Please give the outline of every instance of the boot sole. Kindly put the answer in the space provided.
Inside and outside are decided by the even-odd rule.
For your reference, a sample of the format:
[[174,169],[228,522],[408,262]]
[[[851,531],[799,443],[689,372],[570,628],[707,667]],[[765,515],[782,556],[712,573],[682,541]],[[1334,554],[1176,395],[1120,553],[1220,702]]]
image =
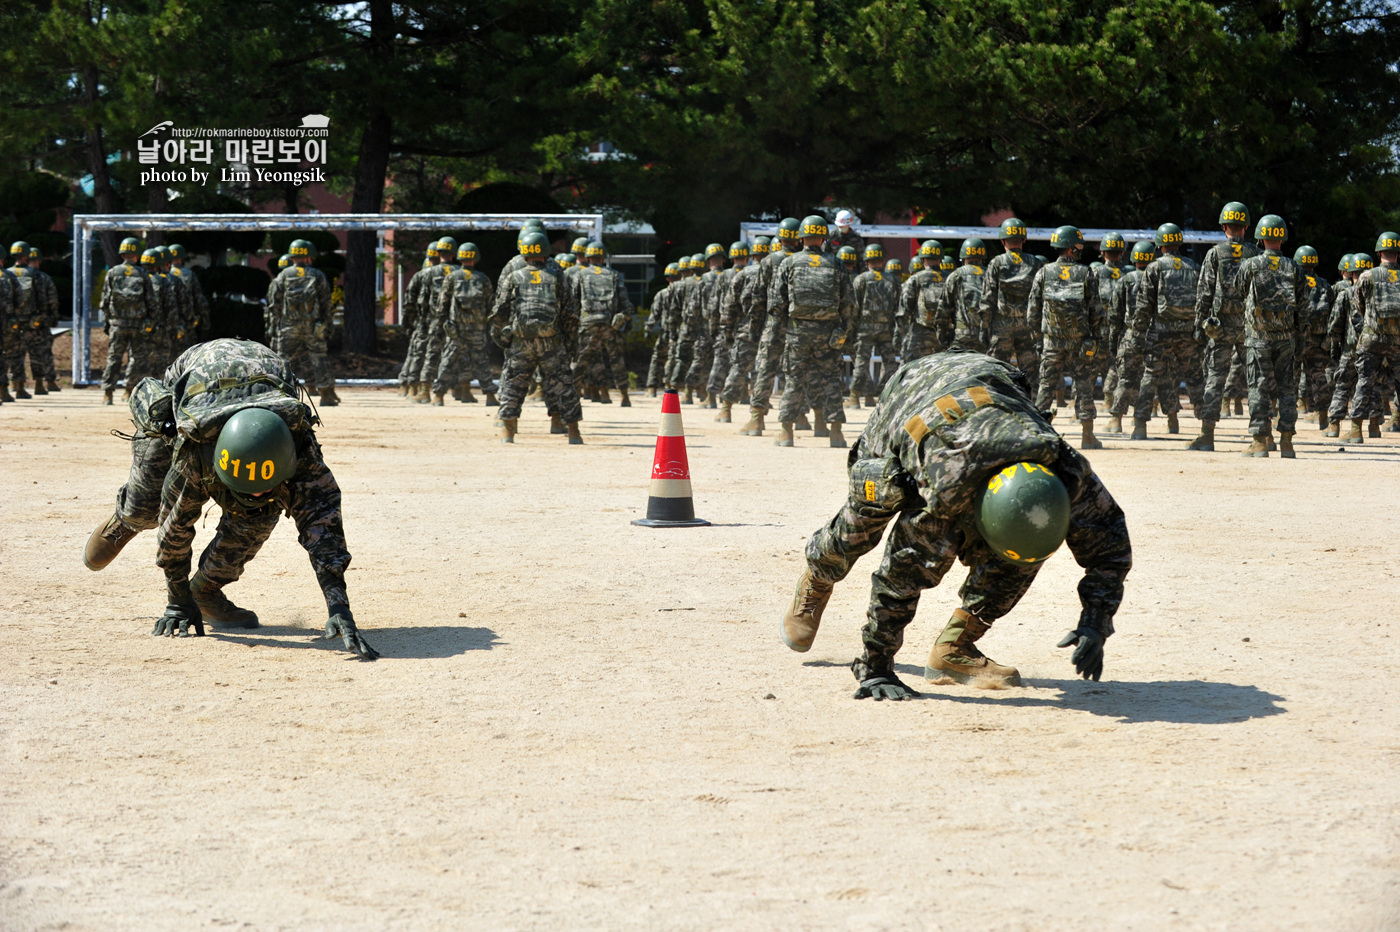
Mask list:
[[997,689],[1023,686],[1018,672],[1008,677],[993,678],[973,676],[957,671],[939,668],[933,668],[926,665],[924,673],[925,680],[935,685],[967,685],[990,689]]
[[784,622],[780,622],[780,633],[783,643],[790,649],[796,652],[804,653],[809,651],[814,641],[808,643],[804,646],[793,642],[789,637],[786,631],[786,627]]
[[261,627],[260,623],[255,616],[250,622],[246,621],[234,621],[210,618],[207,614],[204,617],[205,622],[217,630],[253,630]]

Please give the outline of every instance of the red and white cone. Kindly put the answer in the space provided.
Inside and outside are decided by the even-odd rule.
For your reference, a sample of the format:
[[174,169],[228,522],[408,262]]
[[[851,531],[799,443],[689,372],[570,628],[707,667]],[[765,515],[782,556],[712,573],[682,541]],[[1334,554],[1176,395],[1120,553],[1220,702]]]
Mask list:
[[695,517],[678,390],[670,389],[664,393],[650,486],[646,518],[634,520],[631,524],[649,527],[684,527],[707,526],[709,522]]

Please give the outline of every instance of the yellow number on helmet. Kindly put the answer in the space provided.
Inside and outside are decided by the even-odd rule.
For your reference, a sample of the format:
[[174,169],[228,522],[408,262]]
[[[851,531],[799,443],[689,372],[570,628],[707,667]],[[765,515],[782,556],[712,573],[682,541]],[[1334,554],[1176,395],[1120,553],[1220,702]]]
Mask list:
[[268,481],[272,479],[275,473],[275,466],[274,462],[270,460],[265,460],[261,465],[260,471],[261,477],[264,481]]
[[227,449],[223,449],[220,454],[219,467],[222,470],[227,471],[229,460],[229,452]]

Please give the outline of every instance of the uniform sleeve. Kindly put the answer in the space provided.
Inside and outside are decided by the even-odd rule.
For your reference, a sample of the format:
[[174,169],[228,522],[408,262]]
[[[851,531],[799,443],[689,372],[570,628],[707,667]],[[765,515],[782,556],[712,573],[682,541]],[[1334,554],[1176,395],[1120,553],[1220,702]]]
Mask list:
[[202,288],[202,283],[192,270],[190,274],[191,298],[194,317],[197,328],[202,331],[207,330],[211,323],[209,306]]
[[[110,317],[112,296],[111,282],[112,276],[110,269],[104,277],[99,306],[105,320]],[[8,288],[4,281],[0,281],[0,309],[8,313]]]
[[1305,312],[1305,308],[1310,308],[1311,297],[1306,275],[1301,268],[1294,266],[1294,299],[1293,328],[1295,336],[1295,342],[1299,344],[1298,362],[1301,366],[1301,341],[1307,327],[1307,321],[1309,317]]
[[1149,265],[1139,282],[1132,322],[1134,348],[1140,351],[1144,344],[1147,334],[1151,327],[1155,314],[1157,302],[1157,266]]
[[994,319],[999,290],[999,284],[997,272],[999,268],[998,256],[990,261],[984,274],[983,287],[979,302],[979,307],[981,314],[984,328],[989,334]]
[[1079,625],[1092,628],[1107,637],[1114,632],[1113,619],[1122,601],[1125,579],[1132,566],[1131,546],[1124,513],[1081,454],[1066,445],[1062,445],[1061,476],[1070,477],[1071,506],[1070,527],[1065,541],[1076,562],[1085,572],[1078,585],[1081,608]]
[[575,352],[580,324],[579,303],[570,291],[564,287],[563,277],[555,278],[556,284],[556,293],[560,306],[560,329],[571,355]]
[[1096,342],[1102,340],[1103,335],[1099,333],[1100,328],[1102,300],[1099,290],[1099,279],[1098,274],[1095,270],[1090,269],[1084,283],[1088,298],[1084,303],[1084,312],[1086,316],[1083,322],[1083,329],[1086,335]]
[[784,327],[788,318],[787,295],[788,295],[786,269],[786,261],[775,270],[768,297],[768,315]]
[[614,298],[614,312],[631,316],[634,311],[634,307],[631,302],[626,289],[625,280],[621,273],[614,272],[615,293]]
[[161,298],[157,293],[153,278],[143,272],[143,301],[147,310],[146,317],[152,321],[159,321],[163,319],[163,308]]
[[838,312],[843,323],[842,345],[847,345],[853,342],[859,322],[859,309],[854,299],[852,280],[848,275],[838,276]]
[[331,325],[333,318],[332,293],[332,286],[327,276],[320,273],[317,291],[318,312],[321,321],[328,329]]
[[492,340],[501,346],[505,346],[503,331],[509,324],[510,311],[512,307],[515,287],[513,278],[508,277],[503,279],[503,286],[498,292],[488,319],[488,329]]
[[194,446],[183,445],[177,450],[162,486],[160,519],[157,529],[157,565],[164,571],[168,586],[182,584],[188,581],[191,569],[191,557],[196,523],[208,498],[202,484],[202,466]]
[[1194,326],[1196,330],[1203,330],[1205,320],[1213,313],[1215,289],[1217,285],[1219,261],[1217,251],[1213,248],[1207,254],[1198,276]]
[[344,576],[351,559],[345,540],[341,508],[341,493],[337,483],[322,457],[319,446],[313,439],[300,451],[297,472],[287,484],[289,514],[297,527],[299,543],[307,552],[330,613],[335,613],[337,606],[349,607]]
[[1041,269],[1036,272],[1031,285],[1028,298],[1026,314],[1026,323],[1033,337],[1039,341],[1042,334],[1043,298],[1045,270]]
[[46,326],[53,327],[57,322],[59,307],[55,283],[53,279],[45,273],[40,272],[39,275],[43,290],[39,305],[44,314]]

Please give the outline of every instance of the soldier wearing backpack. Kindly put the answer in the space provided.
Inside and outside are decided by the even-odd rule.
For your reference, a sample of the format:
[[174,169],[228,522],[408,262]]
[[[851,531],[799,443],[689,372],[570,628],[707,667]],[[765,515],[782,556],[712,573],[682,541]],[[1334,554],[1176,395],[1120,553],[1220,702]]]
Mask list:
[[294,264],[280,272],[270,289],[268,313],[272,327],[268,334],[273,346],[304,378],[309,394],[320,390],[320,405],[333,406],[339,403],[327,361],[327,338],[332,322],[331,287],[325,275],[311,266],[317,254],[316,247],[306,239],[292,241],[289,251]]
[[492,384],[493,376],[486,350],[485,320],[494,300],[494,288],[488,275],[475,270],[479,251],[474,243],[464,242],[457,250],[458,267],[447,275],[438,299],[442,307],[434,316],[443,320],[444,343],[440,365],[432,386],[433,404],[442,406],[447,390],[454,389],[459,401],[473,404],[477,400],[470,390],[470,380],[475,376],[489,406],[499,406]]
[[165,365],[163,340],[164,316],[154,284],[139,262],[142,250],[139,240],[129,237],[122,240],[118,249],[123,261],[106,272],[100,302],[105,331],[109,337],[107,362],[103,374],[104,404],[111,405],[123,357],[126,356],[124,400],[130,398],[133,387],[143,377],[159,375]]
[[11,245],[10,252],[16,263],[8,269],[10,298],[9,307],[5,314],[4,367],[9,373],[15,397],[21,399],[32,397],[25,391],[24,358],[28,355],[37,396],[47,394],[44,381],[47,367],[46,360],[51,359],[52,336],[50,328],[56,320],[58,310],[56,291],[52,279],[31,265],[30,246],[22,240]]
[[1136,402],[1132,440],[1147,440],[1147,421],[1152,418],[1154,395],[1167,419],[1169,434],[1178,434],[1179,386],[1196,356],[1195,315],[1198,270],[1195,263],[1179,254],[1184,242],[1183,232],[1175,223],[1164,223],[1158,229],[1153,240],[1163,254],[1146,267],[1138,290],[1131,328],[1129,354],[1143,353],[1145,361]]
[[586,265],[565,276],[571,301],[578,309],[580,317],[580,345],[575,370],[575,385],[597,386],[603,403],[611,403],[607,386],[610,381],[619,392],[621,406],[631,406],[628,391],[628,373],[624,364],[621,332],[628,326],[633,315],[633,307],[627,295],[622,275],[604,265],[606,254],[602,241],[591,241],[586,248]]

